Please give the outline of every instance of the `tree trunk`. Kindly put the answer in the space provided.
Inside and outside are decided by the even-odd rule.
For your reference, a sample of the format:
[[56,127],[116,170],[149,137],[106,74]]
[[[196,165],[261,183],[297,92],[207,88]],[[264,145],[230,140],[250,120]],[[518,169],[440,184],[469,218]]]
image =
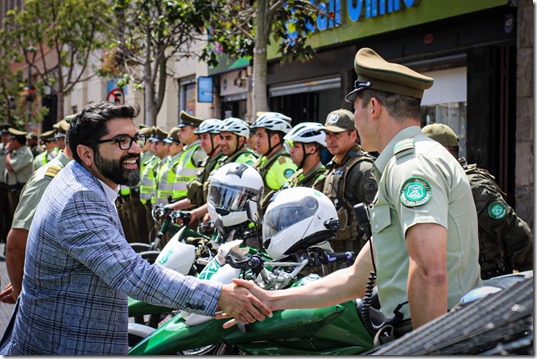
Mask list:
[[253,122],[257,118],[256,113],[259,111],[268,111],[267,84],[266,80],[267,72],[267,51],[268,41],[266,27],[267,0],[257,0],[256,17],[256,33],[253,60],[253,79],[252,83],[253,103],[252,117]]
[[64,107],[64,98],[65,100],[64,92],[61,90],[60,90],[56,92],[57,100],[57,122],[58,122],[65,118]]
[[144,95],[144,111],[145,117],[143,123],[148,126],[152,126],[156,125],[156,114],[155,97],[155,93],[154,84],[152,80],[151,59],[151,51],[150,32],[148,28],[146,31],[146,47],[145,51],[146,59],[144,65],[143,71]]

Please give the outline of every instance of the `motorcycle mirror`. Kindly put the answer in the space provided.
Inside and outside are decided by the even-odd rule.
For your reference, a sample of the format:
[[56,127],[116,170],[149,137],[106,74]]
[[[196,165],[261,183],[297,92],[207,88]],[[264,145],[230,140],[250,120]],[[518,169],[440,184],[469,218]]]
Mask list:
[[247,217],[250,221],[255,223],[256,224],[262,224],[262,217],[260,213],[260,207],[259,203],[253,200],[249,199],[246,202],[246,207]]

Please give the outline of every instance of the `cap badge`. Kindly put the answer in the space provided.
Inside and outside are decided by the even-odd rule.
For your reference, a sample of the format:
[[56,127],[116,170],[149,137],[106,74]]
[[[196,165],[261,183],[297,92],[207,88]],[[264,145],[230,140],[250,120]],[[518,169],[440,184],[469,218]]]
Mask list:
[[328,123],[332,124],[336,124],[339,120],[339,114],[337,113],[335,113],[331,115],[330,116],[327,120]]

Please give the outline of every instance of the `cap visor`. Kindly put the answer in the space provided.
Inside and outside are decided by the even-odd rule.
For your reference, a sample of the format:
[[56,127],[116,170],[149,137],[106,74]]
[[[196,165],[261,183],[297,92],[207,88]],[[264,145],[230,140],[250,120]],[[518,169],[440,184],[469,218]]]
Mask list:
[[334,126],[325,126],[319,129],[322,131],[327,131],[337,133],[346,131],[347,130],[340,127]]

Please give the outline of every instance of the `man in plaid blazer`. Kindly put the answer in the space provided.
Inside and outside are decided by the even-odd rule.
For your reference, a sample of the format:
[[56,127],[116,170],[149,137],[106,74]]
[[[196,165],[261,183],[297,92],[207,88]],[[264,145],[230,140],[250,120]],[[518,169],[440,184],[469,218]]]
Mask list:
[[133,120],[139,110],[131,106],[101,102],[90,104],[72,120],[67,139],[75,160],[65,167],[51,182],[38,206],[29,234],[22,290],[12,319],[0,344],[0,355],[125,355],[128,349],[127,334],[128,323],[127,296],[146,302],[184,309],[196,313],[213,316],[219,308],[245,322],[253,322],[271,314],[267,307],[245,289],[196,279],[147,262],[131,249],[125,238],[114,203],[119,185],[135,186],[139,180],[139,156],[146,138],[138,133]]

